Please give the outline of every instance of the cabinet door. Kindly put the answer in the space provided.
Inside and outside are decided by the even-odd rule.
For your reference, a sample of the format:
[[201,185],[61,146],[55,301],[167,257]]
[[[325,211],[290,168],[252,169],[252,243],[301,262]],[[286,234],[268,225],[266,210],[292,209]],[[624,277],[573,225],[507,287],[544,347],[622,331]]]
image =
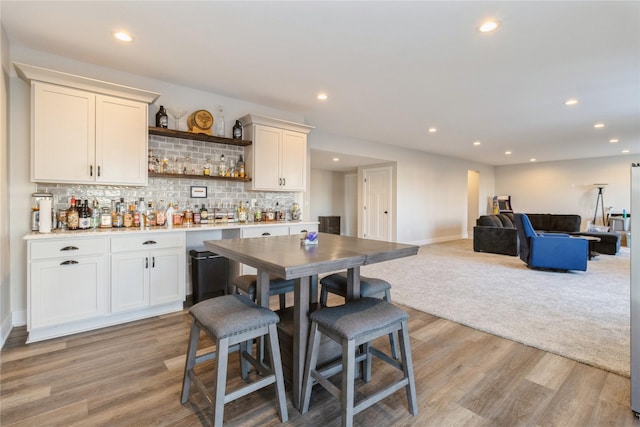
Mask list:
[[95,137],[95,95],[87,92],[43,83],[33,83],[32,92],[32,147],[31,180],[35,182],[61,182],[88,183],[94,181]]
[[150,279],[149,283],[150,291],[150,305],[155,305],[183,300],[184,282],[184,268],[185,264],[184,253],[184,249],[167,249],[151,251],[150,256]]
[[103,184],[147,185],[147,147],[148,129],[146,125],[147,121],[147,105],[143,103],[109,96],[96,95],[96,181]]
[[74,321],[88,319],[105,315],[107,308],[107,301],[104,266],[105,260],[104,256],[95,256],[32,262],[30,266],[29,313],[29,329],[52,326]]
[[151,262],[148,251],[138,252],[119,253],[111,255],[111,312],[114,313],[146,307],[149,305],[149,274],[151,266]]
[[281,147],[280,168],[283,181],[282,189],[289,191],[305,191],[306,176],[307,148],[307,141],[306,134],[285,130],[283,130],[283,134]]
[[257,190],[281,190],[280,159],[280,144],[282,136],[282,130],[280,129],[261,125],[255,125],[254,139],[252,147],[253,152],[253,177],[252,175],[253,188]]

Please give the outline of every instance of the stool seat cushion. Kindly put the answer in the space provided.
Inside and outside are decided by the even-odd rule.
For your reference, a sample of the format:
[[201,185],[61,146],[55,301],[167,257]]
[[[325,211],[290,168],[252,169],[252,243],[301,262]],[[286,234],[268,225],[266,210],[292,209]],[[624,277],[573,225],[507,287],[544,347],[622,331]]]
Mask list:
[[259,306],[243,295],[226,295],[203,301],[195,305],[190,309],[190,313],[199,324],[211,335],[218,338],[223,338],[280,322],[279,316],[269,309]]
[[[360,297],[368,297],[380,294],[390,289],[391,289],[391,284],[385,280],[360,276]],[[339,273],[335,273],[322,278],[320,282],[323,286],[329,289],[331,293],[337,294],[342,296],[346,296],[347,284],[347,274],[343,272]]]
[[343,305],[322,309],[314,312],[310,315],[310,319],[330,330],[339,336],[351,340],[386,328],[403,320],[408,320],[408,314],[392,304],[382,300],[373,298],[361,298],[356,300],[350,301]]
[[[293,292],[295,281],[292,279],[288,280],[273,276],[270,275],[270,281],[269,285],[270,295],[277,295],[289,292]],[[255,295],[257,283],[257,275],[244,275],[236,277],[233,281],[233,285],[239,288],[248,294]]]

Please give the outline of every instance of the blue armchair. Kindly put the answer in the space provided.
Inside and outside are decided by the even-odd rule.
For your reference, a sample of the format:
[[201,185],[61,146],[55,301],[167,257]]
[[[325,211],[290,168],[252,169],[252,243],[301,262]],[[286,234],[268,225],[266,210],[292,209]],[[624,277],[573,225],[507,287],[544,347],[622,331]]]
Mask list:
[[520,257],[529,267],[562,270],[577,270],[586,271],[589,252],[587,240],[575,237],[571,237],[567,234],[558,233],[536,234],[527,214],[514,214],[514,220],[517,230],[520,249]]

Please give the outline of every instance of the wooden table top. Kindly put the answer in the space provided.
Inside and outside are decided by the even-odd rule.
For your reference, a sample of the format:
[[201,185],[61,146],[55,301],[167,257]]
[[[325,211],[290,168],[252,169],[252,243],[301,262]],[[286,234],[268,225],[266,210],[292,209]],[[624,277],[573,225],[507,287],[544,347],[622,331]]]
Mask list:
[[207,249],[218,254],[286,279],[291,279],[360,266],[413,255],[417,254],[419,247],[414,245],[357,238],[324,233],[319,233],[317,245],[301,245],[300,235],[276,236],[236,239],[208,240],[203,243]]

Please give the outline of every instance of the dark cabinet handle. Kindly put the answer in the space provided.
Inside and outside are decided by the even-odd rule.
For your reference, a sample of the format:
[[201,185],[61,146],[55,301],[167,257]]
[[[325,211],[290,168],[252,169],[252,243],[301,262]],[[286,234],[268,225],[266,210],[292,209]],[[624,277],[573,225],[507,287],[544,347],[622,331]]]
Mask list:
[[262,232],[262,236],[268,236],[272,235],[268,232],[264,232],[263,234]]
[[144,245],[148,245],[157,244],[157,242],[152,240],[147,240],[149,241],[146,241],[142,244]]
[[309,232],[305,229],[304,229],[299,232],[301,233],[305,233]]
[[93,174],[93,165],[90,165],[90,175],[92,178]]
[[155,268],[155,257],[152,257],[152,268]]
[[62,248],[61,247],[60,251],[66,251],[79,250],[79,248],[74,246],[67,246]]
[[101,175],[101,168],[99,165],[97,168],[97,176],[100,177]]
[[149,267],[149,261],[148,257],[145,257],[145,269],[148,269]]
[[79,262],[74,260],[66,260],[68,261],[61,262],[60,265],[70,265],[79,264]]

